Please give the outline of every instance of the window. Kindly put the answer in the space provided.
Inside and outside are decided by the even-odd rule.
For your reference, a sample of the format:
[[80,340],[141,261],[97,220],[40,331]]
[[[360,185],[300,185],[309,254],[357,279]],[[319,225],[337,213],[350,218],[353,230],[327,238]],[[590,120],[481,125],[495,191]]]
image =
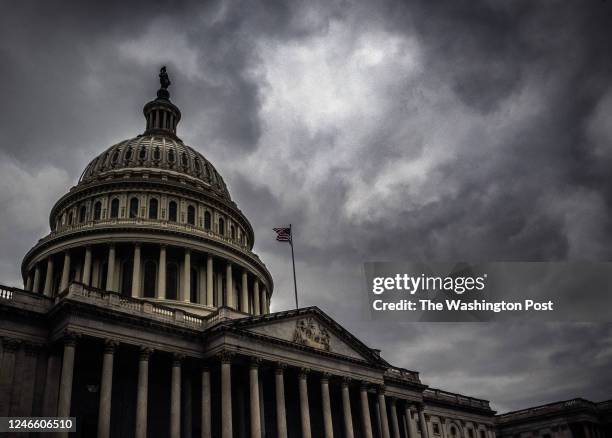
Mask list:
[[119,200],[120,199],[116,198],[111,201],[111,210],[110,217],[113,218],[118,218],[119,212]]
[[188,165],[188,159],[186,154],[184,153],[182,154],[181,155],[181,162],[183,167],[187,167]]
[[156,198],[152,198],[149,202],[149,207],[148,218],[151,219],[157,219],[158,215],[158,201]]
[[139,158],[140,160],[144,160],[146,157],[146,147],[144,146],[143,145],[140,149],[139,154]]
[[193,225],[195,225],[195,210],[194,206],[190,205],[189,204],[187,211],[187,220],[188,224]]
[[219,218],[219,233],[222,237],[225,233],[225,223],[223,219],[224,218]]
[[101,218],[101,210],[102,206],[100,201],[97,201],[94,205],[94,220],[100,220]]
[[468,429],[468,437],[470,438],[474,438],[474,433],[473,429]]
[[450,430],[451,437],[456,437],[457,435],[457,430],[453,425]]
[[103,290],[106,290],[106,283],[108,271],[108,266],[107,262],[103,262],[101,266],[99,277],[99,288]]
[[156,263],[151,260],[147,260],[144,265],[144,288],[143,293],[144,297],[148,297],[153,298],[156,294],[156,279],[157,275],[156,268]]
[[190,276],[190,300],[193,304],[198,302],[197,296],[198,284],[198,277],[196,269],[192,268],[191,267]]
[[79,223],[81,223],[85,222],[86,218],[86,205],[85,207],[84,205],[80,207],[79,212]]
[[153,157],[156,161],[160,160],[161,156],[160,148],[157,146],[154,150]]
[[230,229],[230,235],[232,240],[234,240],[236,236],[235,229],[236,228],[232,225]]
[[120,292],[123,296],[127,297],[131,296],[132,286],[133,265],[132,260],[126,260],[122,263],[121,282],[121,287]]
[[166,270],[166,282],[167,280],[166,289],[166,298],[172,300],[176,300],[178,295],[178,267],[176,263],[168,263]]
[[137,218],[138,216],[139,201],[138,198],[132,198],[130,199],[129,210],[129,217],[132,218]]
[[171,201],[169,204],[169,221],[176,222],[177,220],[177,205],[175,201]]
[[434,423],[432,424],[433,428],[433,433],[437,435],[441,434],[440,433],[439,423]]
[[132,147],[128,147],[125,154],[125,164],[128,164],[132,157],[132,151],[133,153]]
[[175,155],[173,150],[171,148],[168,152],[168,160],[170,163],[174,163],[175,159]]
[[206,230],[210,230],[211,228],[211,215],[209,211],[206,211],[204,214],[204,227]]

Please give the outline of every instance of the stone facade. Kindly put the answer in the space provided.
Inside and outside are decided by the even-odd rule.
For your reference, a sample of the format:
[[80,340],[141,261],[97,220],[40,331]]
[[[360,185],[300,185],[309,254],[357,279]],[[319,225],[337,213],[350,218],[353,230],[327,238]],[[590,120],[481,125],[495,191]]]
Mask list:
[[[487,401],[428,387],[415,372],[391,365],[316,307],[269,313],[274,282],[262,261],[252,252],[254,237],[251,225],[233,201],[221,176],[203,156],[182,142],[175,132],[181,113],[170,101],[166,80],[155,99],[144,106],[146,129],[143,135],[116,144],[93,160],[86,168],[78,183],[54,205],[50,215],[51,232],[27,253],[21,265],[25,288],[0,287],[0,416],[77,416],[77,437],[134,437],[305,438],[496,438],[496,418]],[[512,436],[513,421],[501,416],[502,436]]]

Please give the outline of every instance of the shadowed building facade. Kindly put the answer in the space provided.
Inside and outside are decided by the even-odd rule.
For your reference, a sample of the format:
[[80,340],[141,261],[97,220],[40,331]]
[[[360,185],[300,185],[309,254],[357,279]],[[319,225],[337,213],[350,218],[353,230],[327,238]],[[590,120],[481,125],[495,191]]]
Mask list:
[[223,179],[207,159],[176,136],[181,113],[170,100],[165,69],[160,73],[161,86],[155,99],[144,106],[145,133],[110,147],[87,165],[76,186],[55,203],[50,215],[51,232],[26,253],[22,265],[25,289],[0,288],[0,416],[77,416],[77,437],[131,437],[370,438],[495,438],[496,418],[487,401],[431,388],[420,381],[419,373],[393,366],[316,307],[269,313],[274,281],[263,262],[253,253],[254,233],[249,222],[232,199]]

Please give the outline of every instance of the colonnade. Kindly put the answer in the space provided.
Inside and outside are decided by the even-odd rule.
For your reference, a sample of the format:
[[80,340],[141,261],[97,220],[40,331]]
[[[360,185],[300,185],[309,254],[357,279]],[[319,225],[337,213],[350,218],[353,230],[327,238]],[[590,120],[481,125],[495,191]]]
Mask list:
[[[96,258],[92,246],[87,246],[83,249],[67,250],[60,256],[52,255],[42,262],[37,263],[26,278],[26,290],[50,296],[54,295],[54,290],[64,291],[72,280],[77,280],[87,285],[113,291],[119,292],[120,282],[125,285],[125,275],[130,277],[130,291],[121,290],[134,298],[150,297],[162,300],[173,299],[187,303],[194,303],[217,307],[226,306],[242,312],[257,315],[269,313],[270,299],[268,291],[258,276],[242,266],[212,255],[193,251],[188,248],[170,247],[175,256],[171,262],[168,256],[169,247],[165,245],[156,245],[158,249],[152,257],[149,250],[143,255],[143,244],[133,243],[129,256],[131,273],[121,269],[120,261],[126,261],[125,257],[119,260],[116,244],[107,244],[103,250],[99,244],[95,249]],[[154,291],[146,289],[152,281],[145,281],[145,260],[155,260]],[[168,267],[170,263],[180,267],[173,278],[174,283],[169,284]],[[63,258],[59,280],[56,284],[56,265],[59,258]],[[177,296],[170,298],[168,293],[171,289]],[[46,263],[43,277],[42,263]],[[193,263],[194,255],[199,262]],[[75,261],[74,252],[79,254]],[[182,253],[177,260],[176,253]],[[155,245],[147,245],[148,250]],[[121,244],[124,251],[127,245]]]

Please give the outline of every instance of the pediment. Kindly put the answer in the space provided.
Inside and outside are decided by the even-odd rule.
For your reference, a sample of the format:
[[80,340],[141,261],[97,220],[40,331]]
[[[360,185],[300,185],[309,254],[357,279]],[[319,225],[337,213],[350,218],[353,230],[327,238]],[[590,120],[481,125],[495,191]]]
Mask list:
[[361,342],[328,317],[318,310],[309,312],[304,312],[293,315],[289,311],[286,316],[255,321],[251,324],[246,324],[242,329],[259,335],[289,342],[301,347],[307,347],[359,360],[373,361],[373,353]]

